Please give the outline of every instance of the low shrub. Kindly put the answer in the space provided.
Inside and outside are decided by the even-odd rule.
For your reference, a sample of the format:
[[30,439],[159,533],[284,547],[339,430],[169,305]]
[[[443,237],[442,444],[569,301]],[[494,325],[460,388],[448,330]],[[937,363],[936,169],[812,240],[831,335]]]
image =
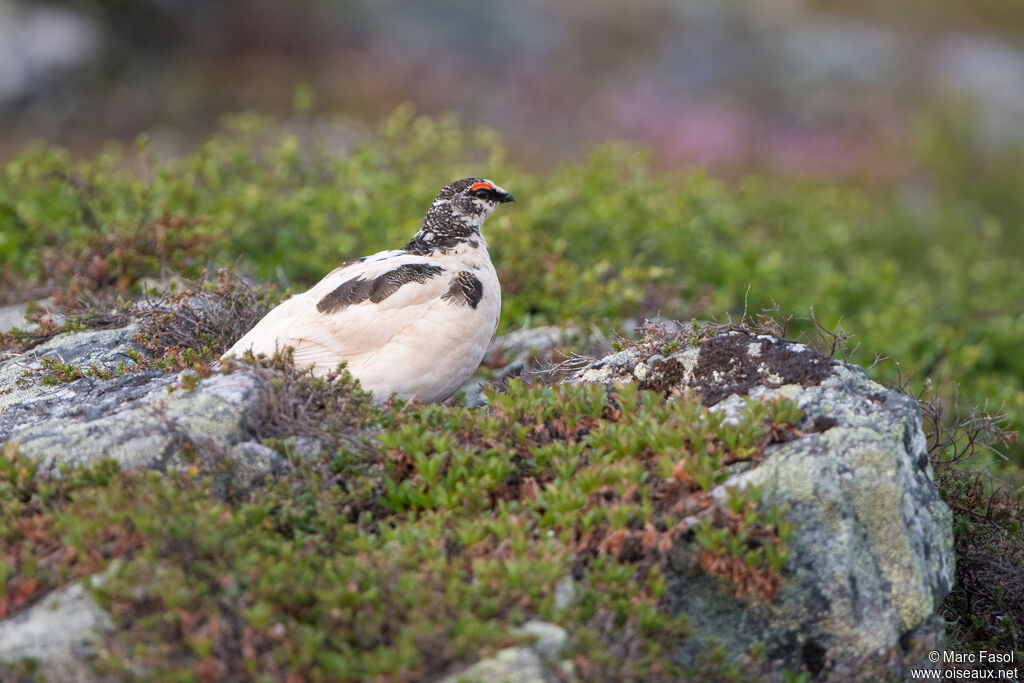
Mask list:
[[[665,401],[664,396],[627,387],[611,395],[599,386],[544,386],[511,381],[504,393],[489,393],[490,409],[411,404],[378,410],[343,375],[284,394],[293,406],[309,404],[311,396],[334,396],[334,407],[316,413],[372,440],[342,439],[338,450],[311,461],[294,459],[292,473],[243,499],[216,500],[212,476],[198,464],[188,472],[153,473],[119,470],[109,462],[49,477],[9,445],[0,461],[0,539],[3,543],[0,616],[18,612],[51,587],[92,573],[106,572],[94,593],[118,626],[99,655],[98,673],[116,678],[149,675],[219,680],[262,674],[306,679],[428,678],[517,641],[510,628],[534,617],[566,625],[574,636],[569,657],[586,677],[673,680],[682,674],[669,653],[686,634],[685,617],[670,617],[660,608],[669,554],[719,576],[746,600],[769,599],[777,589],[790,533],[783,510],[758,505],[758,491],[733,491],[721,502],[707,495],[724,477],[724,463],[759,457],[764,446],[791,428],[792,406],[756,403],[741,424],[728,425],[694,400]],[[282,387],[296,382],[284,356],[267,367]],[[272,427],[280,437],[308,422],[299,416],[293,424]]]

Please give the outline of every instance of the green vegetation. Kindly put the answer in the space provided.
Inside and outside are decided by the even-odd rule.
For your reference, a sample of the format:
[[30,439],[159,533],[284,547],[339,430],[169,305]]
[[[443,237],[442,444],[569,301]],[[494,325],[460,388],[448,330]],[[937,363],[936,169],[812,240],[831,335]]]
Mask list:
[[[492,133],[463,131],[454,120],[416,118],[405,108],[343,152],[326,153],[331,132],[309,132],[302,120],[286,128],[254,115],[235,117],[203,147],[181,160],[157,161],[141,139],[134,154],[112,148],[95,160],[73,161],[60,149],[34,146],[4,168],[0,185],[0,286],[53,286],[71,330],[140,320],[143,353],[127,369],[79,368],[51,359],[43,369],[52,384],[143,369],[210,371],[209,363],[289,287],[307,287],[344,259],[400,244],[411,236],[436,190],[457,176],[490,176],[521,198],[484,226],[505,293],[501,329],[569,320],[611,329],[644,314],[691,320],[793,310],[788,335],[843,328],[855,335],[850,360],[865,366],[886,355],[871,373],[915,393],[927,386],[944,405],[977,405],[1017,430],[1024,422],[1024,233],[1023,150],[978,151],[965,120],[944,116],[922,124],[918,142],[916,195],[757,177],[729,185],[698,174],[654,170],[640,151],[622,146],[600,147],[584,161],[539,174],[511,167]],[[746,600],[768,598],[777,589],[789,529],[781,511],[759,508],[757,490],[714,503],[705,495],[727,464],[752,458],[793,421],[793,406],[753,404],[747,424],[726,428],[689,400],[668,405],[649,392],[515,385],[491,395],[490,409],[417,405],[382,413],[360,398],[343,378],[324,385],[278,365],[280,402],[269,440],[287,454],[286,436],[334,429],[328,452],[264,490],[214,501],[217,462],[165,478],[98,465],[50,480],[11,448],[0,457],[0,615],[9,614],[57,584],[114,566],[100,596],[122,625],[100,661],[112,675],[133,676],[156,665],[210,680],[232,673],[298,671],[308,678],[429,674],[515,642],[507,627],[535,616],[572,626],[574,662],[585,678],[677,675],[667,651],[687,629],[658,610],[665,551],[678,544],[699,569],[731,581]],[[1018,493],[963,473],[992,463],[991,448],[1010,453],[998,475],[1023,481],[1024,448],[982,415],[957,424],[954,410],[932,410],[928,426],[941,491],[955,512],[959,586],[944,606],[958,643],[1005,651],[1021,638],[1024,554]],[[276,291],[250,289],[231,276],[152,301],[126,303],[163,276],[195,277],[209,266],[227,264],[279,285]],[[37,313],[38,326],[0,336],[0,347],[25,348],[63,329]],[[586,576],[567,606],[556,600],[558,580]],[[608,639],[611,626],[635,639]],[[695,511],[700,524],[679,527]]]
[[[910,203],[898,196],[822,184],[750,178],[732,187],[695,173],[660,172],[652,169],[641,152],[616,145],[595,150],[586,160],[539,175],[510,167],[495,136],[485,131],[464,132],[453,119],[429,120],[404,109],[344,153],[327,153],[329,133],[310,134],[299,124],[288,130],[251,114],[230,119],[221,133],[183,160],[160,162],[147,153],[144,137],[135,160],[145,168],[140,177],[127,169],[126,156],[114,147],[95,160],[73,161],[60,149],[35,146],[5,167],[0,185],[0,283],[61,285],[72,299],[97,290],[129,292],[138,281],[171,271],[194,277],[209,263],[230,264],[296,288],[308,286],[346,258],[402,244],[413,234],[435,192],[454,177],[485,175],[514,190],[523,200],[492,217],[485,228],[504,289],[501,329],[568,320],[614,328],[625,318],[655,315],[685,319],[760,311],[775,305],[833,329],[839,322],[856,337],[851,361],[870,366],[877,352],[900,362],[882,362],[874,372],[884,382],[910,377],[912,390],[931,377],[947,402],[959,391],[960,401],[1007,414],[1014,429],[1024,424],[1024,303],[1024,245],[1021,150],[982,154],[971,142],[967,124],[950,116],[921,125],[918,160],[925,190]],[[812,329],[810,322],[797,320],[791,334]],[[1017,467],[1024,463],[1024,449],[1011,449]]]
[[[666,403],[663,395],[627,387],[610,396],[601,386],[528,386],[516,380],[484,410],[434,405],[375,410],[347,377],[314,381],[277,359],[279,382],[294,393],[296,382],[306,382],[306,405],[333,395],[323,414],[351,418],[341,429],[350,444],[313,462],[293,460],[293,473],[245,498],[230,490],[216,500],[216,462],[169,475],[123,470],[110,461],[48,477],[10,445],[0,457],[0,615],[9,614],[55,585],[109,568],[95,595],[119,625],[96,664],[103,675],[213,680],[254,674],[299,674],[305,681],[432,676],[516,641],[509,628],[535,616],[572,628],[572,660],[585,678],[673,680],[683,674],[667,655],[686,633],[685,619],[658,610],[669,552],[682,549],[690,564],[734,583],[737,594],[752,600],[769,598],[778,587],[791,527],[778,507],[758,508],[758,491],[732,492],[721,502],[707,495],[725,477],[724,465],[758,457],[773,438],[791,438],[792,422],[801,416],[790,402],[752,405],[740,424],[728,426],[693,398]],[[355,435],[376,433],[376,446],[356,443]]]

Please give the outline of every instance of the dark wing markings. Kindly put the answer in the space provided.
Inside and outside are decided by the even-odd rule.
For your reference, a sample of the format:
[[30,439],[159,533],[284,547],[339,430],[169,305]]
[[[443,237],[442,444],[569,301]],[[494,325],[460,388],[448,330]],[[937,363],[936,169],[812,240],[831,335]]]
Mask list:
[[448,292],[441,297],[445,300],[453,300],[453,303],[467,305],[475,309],[483,296],[483,285],[478,278],[468,271],[460,271],[453,280]]
[[379,303],[398,291],[402,286],[411,282],[422,283],[443,273],[445,268],[437,265],[418,263],[414,264],[404,264],[382,274],[371,280],[356,278],[344,282],[317,302],[317,310],[324,314],[332,314],[349,306],[368,300],[374,303]]

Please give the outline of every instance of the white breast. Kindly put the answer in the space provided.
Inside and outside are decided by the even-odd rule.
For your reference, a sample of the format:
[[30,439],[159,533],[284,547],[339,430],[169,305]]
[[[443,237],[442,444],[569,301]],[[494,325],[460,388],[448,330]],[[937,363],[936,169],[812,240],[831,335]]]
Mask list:
[[[466,248],[446,255],[427,257],[387,251],[333,272],[307,292],[292,297],[274,309],[224,355],[249,351],[269,354],[286,346],[294,346],[296,365],[312,367],[315,374],[324,375],[344,360],[353,376],[380,401],[395,393],[404,398],[434,401],[446,398],[459,389],[478,367],[497,327],[501,302],[499,281],[484,244],[475,249]],[[422,283],[409,282],[377,304],[367,300],[331,314],[320,313],[315,305],[343,282],[357,276],[372,277],[404,263],[427,263],[443,267],[445,272]],[[482,283],[482,297],[475,307],[451,298],[445,299],[453,280],[461,270],[470,272]]]

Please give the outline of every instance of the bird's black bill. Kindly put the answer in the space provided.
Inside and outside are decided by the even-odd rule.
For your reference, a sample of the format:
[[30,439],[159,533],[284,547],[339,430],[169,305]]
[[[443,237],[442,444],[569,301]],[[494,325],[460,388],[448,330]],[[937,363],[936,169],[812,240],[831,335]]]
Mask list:
[[516,202],[515,197],[510,193],[506,193],[498,199],[500,203]]

